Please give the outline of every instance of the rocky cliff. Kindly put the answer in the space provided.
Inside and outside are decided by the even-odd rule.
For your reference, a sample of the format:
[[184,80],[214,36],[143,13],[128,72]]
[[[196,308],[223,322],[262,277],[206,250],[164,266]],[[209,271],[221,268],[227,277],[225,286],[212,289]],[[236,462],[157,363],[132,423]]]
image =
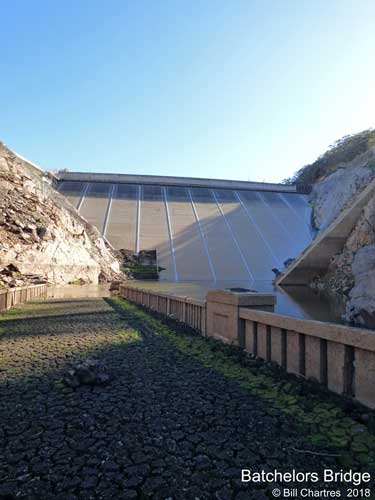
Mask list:
[[0,142],[0,286],[19,285],[29,281],[44,279],[59,284],[74,282],[96,283],[121,277],[119,263],[114,253],[105,242],[97,230],[81,217],[72,205],[54,189],[52,178],[15,154]]
[[[375,201],[373,197],[364,208],[360,217],[348,238],[342,251],[333,257],[327,274],[312,284],[314,286],[341,294],[347,299],[346,306],[345,320],[353,323],[375,328]],[[357,150],[357,155],[350,154],[348,161],[344,161],[343,150],[347,145],[344,138],[331,153],[331,157],[336,154],[340,161],[335,165],[331,163],[326,171],[320,169],[320,177],[315,182],[310,199],[312,206],[312,223],[318,232],[324,230],[341,212],[345,208],[351,204],[360,191],[364,189],[375,176],[375,131],[370,130],[349,138],[352,147],[357,137],[360,145]],[[364,137],[367,141],[365,148]],[[309,173],[305,168],[304,174]]]

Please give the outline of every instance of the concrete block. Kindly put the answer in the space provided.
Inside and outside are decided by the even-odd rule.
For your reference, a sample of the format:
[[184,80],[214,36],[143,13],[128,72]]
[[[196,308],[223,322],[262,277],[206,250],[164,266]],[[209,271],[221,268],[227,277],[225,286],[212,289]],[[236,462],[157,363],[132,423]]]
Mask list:
[[207,292],[206,300],[212,302],[226,304],[235,305],[239,307],[251,307],[249,308],[260,306],[274,306],[276,302],[276,297],[274,294],[251,292],[234,292],[226,290],[211,290]]
[[227,343],[237,343],[237,324],[236,310],[237,308],[230,305],[211,303],[207,302],[207,323],[208,335],[221,340]]
[[207,308],[207,335],[217,338],[227,343],[231,343],[238,345],[240,326],[240,321],[239,312],[241,307],[262,307],[273,308],[276,300],[274,294],[260,294],[252,292],[241,293],[224,290],[210,290],[207,294],[206,298]]

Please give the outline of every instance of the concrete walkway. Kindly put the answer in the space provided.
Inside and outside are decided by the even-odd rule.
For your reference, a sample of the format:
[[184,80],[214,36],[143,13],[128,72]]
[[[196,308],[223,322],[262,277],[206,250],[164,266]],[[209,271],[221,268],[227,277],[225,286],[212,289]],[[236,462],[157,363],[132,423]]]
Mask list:
[[[312,471],[334,466],[335,458],[295,452],[305,446],[300,429],[291,417],[276,411],[271,404],[257,398],[234,381],[229,380],[178,349],[167,337],[152,332],[130,313],[120,314],[103,298],[57,299],[29,305],[11,311],[0,320],[0,499],[52,500],[95,499],[259,499],[272,498],[271,492],[276,484],[251,486],[241,482],[241,468],[257,471],[279,469]],[[72,362],[89,358],[99,359],[109,367],[113,380],[105,387],[81,386],[75,389],[66,386],[61,378]]]

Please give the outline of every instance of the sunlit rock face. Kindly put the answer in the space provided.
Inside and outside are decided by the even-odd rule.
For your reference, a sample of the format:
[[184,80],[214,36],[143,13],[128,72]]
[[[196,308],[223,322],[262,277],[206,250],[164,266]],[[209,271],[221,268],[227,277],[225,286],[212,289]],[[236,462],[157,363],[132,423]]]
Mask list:
[[314,186],[310,197],[313,208],[313,225],[320,231],[328,227],[331,222],[333,222],[343,209],[350,205],[358,192],[365,188],[375,175],[375,147],[371,147],[367,152],[360,155],[349,163],[342,164],[336,171],[319,182]]
[[[321,286],[347,296],[345,320],[375,329],[375,198],[372,198],[364,208],[361,215],[348,238],[342,251],[333,258],[328,272],[321,280]],[[375,176],[375,146],[366,152],[322,180],[314,186],[311,196],[313,207],[313,221],[316,228],[320,231],[324,230],[342,211],[352,203],[358,193],[362,191]]]
[[63,196],[54,189],[52,178],[20,158],[0,143],[0,270],[12,263],[17,268],[17,272],[3,280],[2,286],[19,285],[28,281],[27,275],[37,275],[52,282],[62,284],[78,280],[89,283],[113,279],[119,276],[119,263],[112,251],[106,244],[96,229],[85,221]]

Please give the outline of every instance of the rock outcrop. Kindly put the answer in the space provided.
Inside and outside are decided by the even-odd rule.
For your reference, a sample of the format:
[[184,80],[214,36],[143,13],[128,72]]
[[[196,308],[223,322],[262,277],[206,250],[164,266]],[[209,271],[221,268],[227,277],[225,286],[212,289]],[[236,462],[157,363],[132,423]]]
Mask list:
[[[22,159],[0,143],[0,271],[10,265],[14,266],[12,278],[18,279],[18,283],[27,282],[27,275],[61,284],[79,280],[85,283],[96,283],[121,277],[120,266],[115,254],[96,229],[80,216],[74,207],[53,188],[53,178]],[[9,280],[3,280],[3,286],[9,286]]]
[[75,365],[66,373],[63,379],[65,384],[69,387],[76,388],[83,385],[95,386],[100,386],[108,384],[110,381],[110,376],[108,372],[108,368],[102,363],[94,359],[86,359],[86,360]]
[[[347,240],[341,252],[333,257],[328,272],[322,277],[313,283],[314,286],[341,294],[346,298],[346,311],[344,319],[349,322],[375,328],[375,201],[373,197],[367,204]],[[340,214],[342,210],[350,205],[358,193],[364,189],[375,176],[375,146],[371,145],[366,152],[362,153],[349,162],[338,165],[335,171],[315,184],[310,197],[313,209],[312,222],[318,232],[324,230]]]
[[339,165],[336,171],[314,185],[310,198],[313,208],[312,222],[315,228],[320,231],[325,229],[341,212],[345,208],[351,203],[354,198],[375,176],[375,146],[348,163]]

